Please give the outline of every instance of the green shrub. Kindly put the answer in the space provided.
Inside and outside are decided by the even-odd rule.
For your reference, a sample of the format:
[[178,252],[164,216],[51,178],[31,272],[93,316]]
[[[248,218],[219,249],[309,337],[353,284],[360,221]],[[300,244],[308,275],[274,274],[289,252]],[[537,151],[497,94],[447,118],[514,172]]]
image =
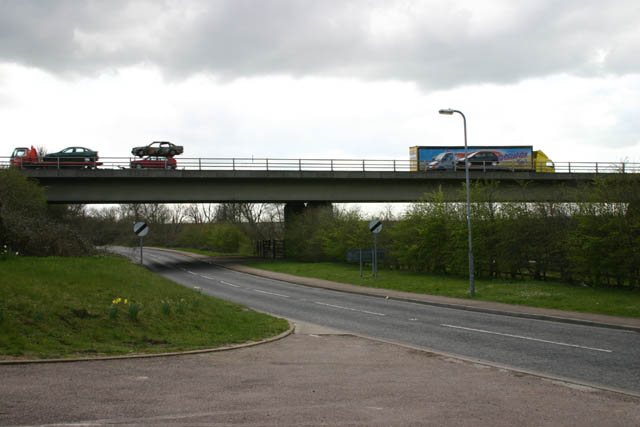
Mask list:
[[171,311],[171,307],[169,301],[163,301],[165,300],[161,301],[161,310],[164,315],[170,315]]
[[13,168],[0,169],[0,243],[24,255],[50,256],[73,256],[86,255],[92,252],[93,248],[72,226],[66,225],[54,216],[55,210],[48,211],[43,189],[34,181],[29,179]]
[[210,225],[206,234],[207,244],[208,248],[217,251],[225,253],[237,253],[243,241],[248,241],[248,239],[240,229],[239,226],[228,223]]
[[129,318],[133,321],[138,321],[138,315],[141,308],[139,304],[134,302],[131,302],[128,306],[128,310],[127,310]]

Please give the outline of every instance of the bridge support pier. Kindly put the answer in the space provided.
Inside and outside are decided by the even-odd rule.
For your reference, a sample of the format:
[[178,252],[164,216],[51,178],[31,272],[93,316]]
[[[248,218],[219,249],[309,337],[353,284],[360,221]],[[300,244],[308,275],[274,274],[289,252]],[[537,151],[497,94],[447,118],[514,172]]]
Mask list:
[[326,201],[317,201],[313,202],[308,202],[306,206],[306,212],[325,212],[332,216],[333,212],[333,203]]
[[285,231],[288,225],[293,221],[295,217],[310,212],[327,212],[332,215],[333,203],[326,201],[315,201],[313,202],[287,202],[284,207],[284,215]]
[[287,202],[284,207],[284,217],[285,231],[287,227],[295,217],[304,213],[305,211],[305,202]]
[[295,201],[297,202],[289,202],[284,205],[284,229],[285,251],[285,257],[287,256],[286,251],[288,246],[287,243],[290,228],[297,218],[303,215],[318,213],[327,213],[332,216],[333,208],[333,203],[327,201],[301,202]]

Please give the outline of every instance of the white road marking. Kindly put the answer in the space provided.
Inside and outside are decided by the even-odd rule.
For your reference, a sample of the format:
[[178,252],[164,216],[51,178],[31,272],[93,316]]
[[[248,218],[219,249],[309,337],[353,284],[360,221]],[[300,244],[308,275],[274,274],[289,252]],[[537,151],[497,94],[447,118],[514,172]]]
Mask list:
[[215,280],[213,281],[217,280],[217,279],[204,275],[199,276],[201,277],[208,280]]
[[199,275],[196,273],[188,270],[184,270],[188,273],[194,275]]
[[265,294],[271,295],[278,296],[286,298],[291,298],[287,295],[276,293],[264,291],[257,289],[253,289],[254,291]]
[[385,316],[385,314],[381,313],[373,312],[364,310],[360,310],[352,308],[335,305],[330,304],[321,302],[314,302],[317,304],[346,310],[359,312],[369,314],[381,316]]
[[579,348],[596,351],[611,353],[612,350],[589,347],[566,343],[552,341],[535,338],[516,335],[496,332],[484,330],[451,325],[445,324],[440,324],[442,326],[459,329],[476,332],[491,334],[509,337],[522,339],[547,343],[564,346]]
[[238,288],[241,286],[230,283],[220,280],[219,282],[225,285],[226,285]]

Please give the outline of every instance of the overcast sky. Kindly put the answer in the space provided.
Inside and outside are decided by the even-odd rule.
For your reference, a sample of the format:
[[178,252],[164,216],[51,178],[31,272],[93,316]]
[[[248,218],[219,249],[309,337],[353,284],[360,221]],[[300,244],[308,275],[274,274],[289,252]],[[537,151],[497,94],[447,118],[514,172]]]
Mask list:
[[333,0],[55,1],[0,0],[0,112],[2,157],[18,146],[42,145],[52,152],[74,144],[98,150],[101,156],[129,156],[132,146],[166,139],[185,146],[184,157],[359,158],[407,159],[410,145],[460,145],[464,143],[460,116],[440,116],[437,109],[452,107],[467,114],[469,145],[533,145],[557,161],[640,161],[640,2],[636,0],[532,0],[364,1]]

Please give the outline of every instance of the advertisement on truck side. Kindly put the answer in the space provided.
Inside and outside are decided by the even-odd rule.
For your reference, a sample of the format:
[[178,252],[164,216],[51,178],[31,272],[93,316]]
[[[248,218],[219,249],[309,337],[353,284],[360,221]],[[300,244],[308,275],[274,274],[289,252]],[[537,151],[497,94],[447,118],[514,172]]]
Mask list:
[[[468,154],[470,159],[483,157],[493,159],[490,161],[482,162],[482,166],[498,169],[511,170],[531,170],[533,167],[533,146],[468,146]],[[464,167],[465,151],[464,146],[416,146],[410,148],[410,163],[412,171],[446,170]]]

